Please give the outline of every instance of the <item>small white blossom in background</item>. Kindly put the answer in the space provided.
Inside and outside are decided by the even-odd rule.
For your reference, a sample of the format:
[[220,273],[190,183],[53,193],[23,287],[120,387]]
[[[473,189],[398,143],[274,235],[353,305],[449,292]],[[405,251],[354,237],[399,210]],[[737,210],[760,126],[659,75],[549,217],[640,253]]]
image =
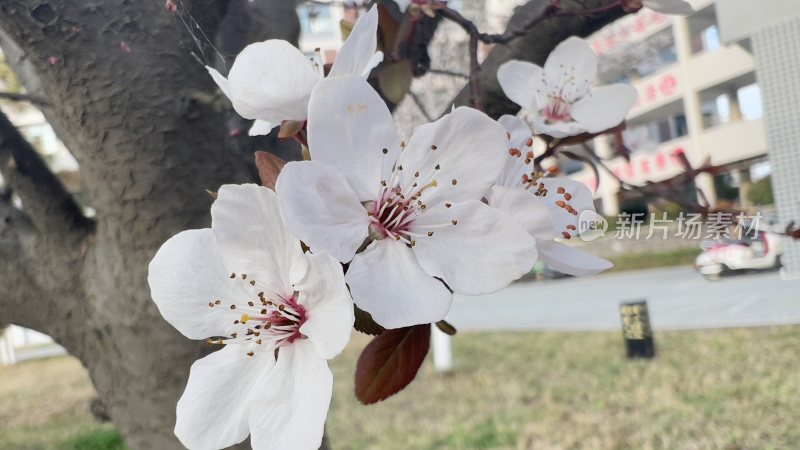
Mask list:
[[226,185],[221,188],[212,209],[212,228],[180,232],[163,245],[150,264],[148,280],[153,298],[164,318],[189,339],[205,339],[226,346],[193,364],[186,389],[177,405],[176,435],[184,445],[192,449],[220,449],[239,443],[250,435],[253,449],[319,449],[332,392],[332,374],[326,362],[341,352],[349,341],[354,321],[353,304],[344,282],[341,265],[325,253],[305,254],[281,221],[276,193],[266,188],[254,185]]
[[593,88],[597,75],[597,57],[587,42],[574,36],[559,44],[549,56],[543,68],[532,63],[516,60],[509,61],[500,66],[497,76],[501,87],[507,97],[522,108],[535,133],[560,138],[587,133],[598,133],[612,128],[620,124],[633,106],[637,95],[635,88],[629,85],[618,84]]
[[[227,78],[211,67],[207,68],[213,79],[231,102],[236,112],[244,118],[256,121],[250,131],[249,135],[264,135],[286,120],[302,122],[306,120],[309,98],[314,87],[324,77],[322,60],[312,61],[287,41],[275,39],[249,45],[237,56]],[[374,6],[358,20],[348,38],[342,46],[328,76],[348,75],[368,76],[371,70],[383,60],[383,54],[377,51],[378,6]]]
[[672,15],[684,15],[686,16],[694,14],[696,12],[689,2],[682,0],[621,0],[625,9],[635,11],[644,7],[660,13]]
[[595,211],[591,191],[580,182],[565,178],[547,178],[535,169],[533,149],[534,140],[530,130],[523,120],[517,117],[507,115],[500,118],[499,122],[508,131],[508,143],[506,164],[496,184],[486,196],[490,205],[506,214],[535,238],[540,259],[553,269],[575,276],[596,274],[613,266],[610,262],[556,241],[572,239],[577,236],[580,229],[579,218],[583,211]]
[[341,262],[350,263],[346,276],[354,301],[384,327],[395,328],[441,321],[449,310],[452,294],[438,277],[457,293],[476,295],[499,290],[528,272],[536,258],[535,240],[494,209],[481,202],[483,194],[491,187],[505,163],[506,134],[501,125],[475,109],[459,107],[438,121],[420,127],[405,146],[400,141],[387,105],[365,80],[355,77],[339,77],[323,80],[312,93],[309,109],[308,138],[311,161],[287,163],[276,182],[284,218],[291,231],[314,251],[328,251]]

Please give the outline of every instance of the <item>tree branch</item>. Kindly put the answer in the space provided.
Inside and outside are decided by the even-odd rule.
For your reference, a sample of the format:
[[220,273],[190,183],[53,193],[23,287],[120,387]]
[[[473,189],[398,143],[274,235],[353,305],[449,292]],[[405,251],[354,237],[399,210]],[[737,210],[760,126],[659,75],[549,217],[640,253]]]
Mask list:
[[84,217],[80,207],[58,178],[50,170],[31,144],[27,142],[17,129],[4,114],[0,111],[0,171],[11,187],[21,198],[26,212],[36,227],[43,232],[61,233],[71,231],[84,231],[90,228],[92,222]]
[[[51,99],[47,97],[36,69],[30,59],[28,55],[11,37],[3,28],[0,28],[0,49],[2,49],[6,62],[11,66],[17,76],[22,82],[28,95],[38,99],[47,99],[48,104],[52,104]],[[65,144],[68,149],[74,149],[77,145],[75,140],[71,134],[66,132],[66,130],[61,123],[50,119],[56,112],[51,108],[44,108],[41,112],[48,118],[48,122],[55,131],[60,140]]]
[[71,317],[79,318],[84,324],[88,317],[84,293],[80,286],[80,274],[83,267],[81,248],[85,239],[69,239],[62,235],[44,235],[37,232],[34,225],[24,212],[12,206],[9,200],[0,198],[0,323],[24,326],[50,335],[63,344],[70,343],[87,331],[84,327],[76,326],[67,320]]
[[29,307],[36,304],[41,297],[41,293],[36,285],[29,282],[30,274],[25,263],[28,252],[32,245],[35,238],[33,226],[23,212],[14,208],[8,201],[0,199],[0,323],[10,323],[37,329],[42,325],[36,308]]
[[44,106],[50,105],[50,103],[43,99],[35,96],[28,95],[9,92],[0,92],[0,99],[5,99],[13,101],[22,101]]

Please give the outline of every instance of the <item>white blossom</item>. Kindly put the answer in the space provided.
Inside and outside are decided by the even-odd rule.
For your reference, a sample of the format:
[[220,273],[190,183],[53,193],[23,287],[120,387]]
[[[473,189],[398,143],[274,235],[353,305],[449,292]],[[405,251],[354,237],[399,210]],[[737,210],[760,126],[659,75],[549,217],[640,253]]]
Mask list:
[[379,95],[362,79],[355,77],[324,79],[312,94],[309,108],[308,141],[312,161],[287,163],[276,184],[286,225],[314,252],[326,250],[343,263],[350,262],[346,277],[355,303],[385,327],[394,328],[438,321],[448,312],[453,295],[439,279],[456,292],[473,296],[501,289],[530,270],[536,255],[534,239],[481,200],[502,170],[506,145],[505,131],[500,125],[478,110],[461,107],[416,131],[405,146],[398,137],[391,114]]
[[332,376],[326,361],[340,353],[349,340],[354,319],[352,302],[344,281],[341,265],[325,253],[305,254],[281,221],[276,194],[267,188],[254,185],[226,185],[221,188],[212,209],[212,228],[185,231],[168,240],[150,263],[148,280],[153,298],[164,318],[190,339],[205,339],[225,347],[193,363],[187,387],[177,406],[176,436],[190,449],[220,449],[242,442],[250,433],[253,449],[319,449],[332,392]]
[[[249,45],[236,57],[227,78],[211,67],[207,69],[224,94],[228,97],[237,113],[247,119],[256,120],[249,134],[254,135],[268,134],[272,128],[281,124],[284,120],[305,121],[307,117],[308,101],[314,87],[324,76],[321,58],[310,59],[287,41],[274,39]],[[378,11],[376,5],[357,21],[350,35],[341,48],[328,76],[349,75],[368,76],[371,70],[383,60],[383,54],[376,51],[377,43]]]
[[637,93],[631,85],[619,84],[593,88],[597,74],[597,57],[587,42],[573,36],[559,44],[549,56],[543,68],[528,62],[512,60],[501,65],[498,71],[498,81],[507,97],[522,108],[536,133],[561,138],[586,133],[598,133],[614,127],[621,123],[634,104]]
[[487,196],[490,205],[506,214],[536,239],[539,258],[555,270],[577,276],[594,274],[612,267],[610,262],[557,241],[569,240],[578,237],[580,213],[594,210],[592,194],[584,184],[567,178],[550,178],[537,171],[534,165],[533,138],[529,128],[520,118],[506,115],[500,118],[499,123],[508,131],[508,144],[506,166]]

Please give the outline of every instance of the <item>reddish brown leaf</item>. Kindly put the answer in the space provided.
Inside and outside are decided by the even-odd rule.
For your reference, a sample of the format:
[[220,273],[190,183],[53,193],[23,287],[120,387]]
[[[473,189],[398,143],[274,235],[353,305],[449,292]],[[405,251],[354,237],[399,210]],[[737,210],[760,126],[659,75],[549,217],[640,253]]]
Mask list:
[[291,120],[286,120],[281,123],[279,128],[278,139],[289,139],[294,137],[304,128],[305,122],[303,121]]
[[262,186],[269,188],[274,190],[276,180],[286,162],[280,158],[267,152],[261,151],[257,151],[255,154],[255,161],[261,181]]
[[358,360],[355,379],[355,395],[364,404],[370,404],[382,401],[405,388],[415,377],[428,352],[431,329],[429,323],[405,328],[388,330],[375,338],[365,348]]
[[393,54],[398,31],[400,25],[398,20],[390,12],[384,4],[378,4],[379,24],[378,30],[379,36],[379,48],[385,55],[390,56]]
[[385,328],[376,322],[369,313],[355,306],[354,305],[355,319],[354,326],[355,330],[368,335],[375,336],[379,335],[386,331]]

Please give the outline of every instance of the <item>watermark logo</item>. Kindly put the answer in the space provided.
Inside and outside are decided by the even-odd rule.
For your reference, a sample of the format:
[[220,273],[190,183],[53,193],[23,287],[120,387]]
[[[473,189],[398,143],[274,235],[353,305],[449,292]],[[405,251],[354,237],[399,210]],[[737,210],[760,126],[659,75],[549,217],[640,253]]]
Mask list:
[[580,213],[578,220],[578,234],[583,241],[589,242],[604,236],[607,230],[609,225],[606,219],[601,215],[592,210],[587,210]]

